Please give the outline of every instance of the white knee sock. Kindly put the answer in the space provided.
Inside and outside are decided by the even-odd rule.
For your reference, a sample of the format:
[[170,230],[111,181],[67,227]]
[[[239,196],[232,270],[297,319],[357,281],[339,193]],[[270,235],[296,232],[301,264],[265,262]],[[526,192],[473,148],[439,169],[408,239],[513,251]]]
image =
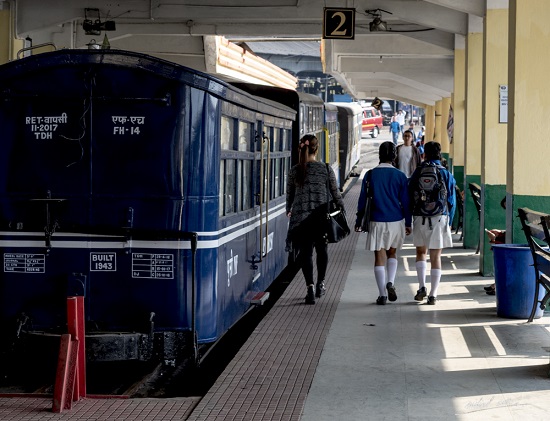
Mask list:
[[385,266],[374,266],[374,271],[375,277],[379,291],[379,295],[382,296],[387,296],[386,289],[386,285]]
[[388,277],[387,281],[393,283],[395,286],[395,279],[398,266],[398,262],[396,258],[388,258],[387,261],[387,271]]
[[441,277],[441,269],[431,269],[431,290],[429,295],[432,296],[437,297],[438,289]]
[[417,261],[416,264],[417,277],[419,285],[419,289],[426,286],[425,285],[426,271],[426,265],[427,267],[426,261]]

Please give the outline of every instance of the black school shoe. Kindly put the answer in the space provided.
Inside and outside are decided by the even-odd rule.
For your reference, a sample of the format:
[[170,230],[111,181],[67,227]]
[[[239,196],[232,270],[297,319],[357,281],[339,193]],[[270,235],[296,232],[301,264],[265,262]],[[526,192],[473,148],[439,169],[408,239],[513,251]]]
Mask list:
[[376,304],[379,305],[386,305],[387,301],[387,296],[379,296],[376,301]]
[[321,281],[316,284],[315,298],[319,298],[324,295],[325,295],[326,291],[325,285],[323,281]]
[[313,285],[307,287],[307,294],[305,298],[305,304],[315,304],[315,298]]
[[396,287],[390,282],[389,281],[386,285],[388,296],[389,301],[393,302],[397,300]]

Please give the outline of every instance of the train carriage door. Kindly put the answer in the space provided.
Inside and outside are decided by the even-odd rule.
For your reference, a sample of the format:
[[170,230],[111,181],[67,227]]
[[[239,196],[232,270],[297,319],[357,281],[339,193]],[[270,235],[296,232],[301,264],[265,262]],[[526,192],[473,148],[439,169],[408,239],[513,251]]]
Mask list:
[[225,246],[221,250],[220,264],[227,263],[227,274],[221,274],[222,279],[227,276],[226,286],[229,291],[225,299],[235,300],[239,298],[231,295],[236,291],[248,291],[258,273],[261,247],[257,232],[258,205],[259,199],[256,195],[258,179],[259,165],[258,158],[260,154],[257,149],[259,129],[252,113],[239,112],[238,108],[224,102],[221,126],[220,204],[219,213],[221,228],[227,237],[233,237],[229,240],[224,241]]
[[269,213],[270,189],[271,185],[270,180],[271,164],[270,159],[271,145],[273,133],[273,128],[266,125],[262,125],[262,133],[258,143],[258,147],[260,152],[259,161],[259,190],[258,194],[259,198],[260,224],[259,235],[260,255],[262,260],[266,256],[268,249],[267,235],[269,231]]

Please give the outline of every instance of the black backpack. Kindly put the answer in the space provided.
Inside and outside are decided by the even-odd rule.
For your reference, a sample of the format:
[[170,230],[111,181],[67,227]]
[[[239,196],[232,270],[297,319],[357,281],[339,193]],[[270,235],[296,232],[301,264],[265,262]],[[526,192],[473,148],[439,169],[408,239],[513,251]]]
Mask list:
[[413,215],[425,216],[429,217],[433,216],[442,215],[447,213],[447,199],[448,193],[446,185],[440,171],[443,167],[432,163],[425,163],[421,168],[414,190],[413,198],[414,204]]

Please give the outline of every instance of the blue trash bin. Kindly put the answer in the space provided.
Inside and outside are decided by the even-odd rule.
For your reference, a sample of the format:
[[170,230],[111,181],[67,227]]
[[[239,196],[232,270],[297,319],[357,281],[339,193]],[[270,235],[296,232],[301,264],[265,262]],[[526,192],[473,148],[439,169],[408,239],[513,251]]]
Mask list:
[[[506,318],[528,319],[531,313],[535,294],[536,281],[532,255],[528,244],[496,244],[492,246],[494,261],[494,267],[496,290],[496,299],[497,315]],[[539,318],[543,316],[543,311],[538,307],[534,318]],[[539,288],[539,300],[544,297],[544,288]]]

